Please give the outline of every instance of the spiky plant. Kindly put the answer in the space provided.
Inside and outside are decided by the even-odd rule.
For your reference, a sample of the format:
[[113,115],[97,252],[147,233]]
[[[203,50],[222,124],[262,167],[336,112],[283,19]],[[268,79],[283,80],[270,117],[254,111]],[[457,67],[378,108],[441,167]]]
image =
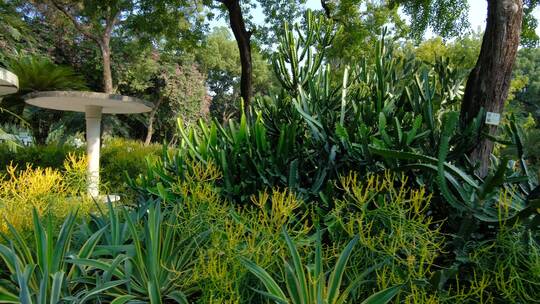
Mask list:
[[[277,304],[345,304],[350,293],[360,286],[364,281],[366,276],[380,265],[375,265],[369,268],[365,272],[343,287],[342,281],[349,258],[355,245],[358,241],[358,236],[352,239],[347,245],[339,257],[331,272],[323,270],[323,257],[320,230],[316,235],[315,260],[313,270],[303,264],[296,246],[284,227],[283,234],[292,260],[292,264],[285,260],[285,275],[283,279],[287,289],[283,290],[267,271],[250,260],[242,259],[242,262],[248,270],[261,280],[267,291],[258,291]],[[374,294],[365,299],[361,304],[386,304],[400,291],[401,286],[397,285],[385,289]]]

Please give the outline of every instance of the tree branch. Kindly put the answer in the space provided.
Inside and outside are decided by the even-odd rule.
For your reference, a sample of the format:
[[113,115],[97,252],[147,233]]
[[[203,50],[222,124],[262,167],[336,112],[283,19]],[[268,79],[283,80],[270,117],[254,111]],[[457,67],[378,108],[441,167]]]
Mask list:
[[80,23],[66,8],[56,1],[55,0],[51,0],[52,4],[59,10],[67,17],[69,18],[77,30],[82,34],[95,41],[99,44],[101,44],[101,41],[99,37],[95,35],[90,32],[88,26],[85,26]]
[[111,19],[108,19],[106,25],[104,33],[104,35],[109,36],[110,36],[111,33],[114,26],[117,22],[121,12],[118,10]]

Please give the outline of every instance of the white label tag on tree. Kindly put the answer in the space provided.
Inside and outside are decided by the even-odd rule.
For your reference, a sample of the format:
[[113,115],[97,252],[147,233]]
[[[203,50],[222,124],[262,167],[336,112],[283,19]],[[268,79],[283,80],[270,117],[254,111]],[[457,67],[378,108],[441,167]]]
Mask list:
[[500,121],[500,115],[499,113],[491,112],[487,112],[486,114],[486,118],[485,123],[491,125],[495,125],[495,126],[499,125]]

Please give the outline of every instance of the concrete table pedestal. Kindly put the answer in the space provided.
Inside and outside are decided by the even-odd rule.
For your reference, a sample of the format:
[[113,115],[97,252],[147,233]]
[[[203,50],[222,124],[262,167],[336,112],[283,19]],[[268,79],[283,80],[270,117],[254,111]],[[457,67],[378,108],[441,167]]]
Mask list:
[[88,179],[88,193],[93,197],[99,196],[99,187],[98,189],[99,181],[100,155],[100,147],[101,143],[100,138],[101,118],[102,114],[102,107],[96,106],[86,106],[85,114],[86,124],[87,155],[88,163],[87,173]]
[[151,111],[151,106],[145,102],[136,98],[118,95],[90,92],[68,91],[50,91],[44,92],[31,93],[25,96],[26,103],[39,107],[56,110],[67,111],[84,112],[86,121],[87,156],[88,162],[87,172],[88,180],[88,194],[95,198],[99,198],[100,143],[101,123],[102,114],[131,114],[147,112]]

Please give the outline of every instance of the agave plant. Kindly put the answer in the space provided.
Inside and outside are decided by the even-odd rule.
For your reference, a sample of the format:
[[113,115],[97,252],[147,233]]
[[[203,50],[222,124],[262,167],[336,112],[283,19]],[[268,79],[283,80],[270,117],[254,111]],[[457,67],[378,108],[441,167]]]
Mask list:
[[160,204],[149,204],[146,214],[142,215],[126,210],[117,210],[111,207],[107,216],[108,222],[103,229],[108,228],[111,233],[111,239],[105,239],[106,243],[98,247],[93,257],[83,258],[75,257],[67,261],[82,268],[96,270],[82,280],[89,280],[96,277],[98,282],[120,281],[124,283],[109,289],[101,292],[101,298],[110,300],[114,303],[149,302],[153,304],[171,301],[178,303],[188,303],[188,296],[194,289],[178,290],[182,284],[182,277],[189,273],[192,258],[199,245],[204,240],[204,235],[192,237],[182,237],[175,228],[177,218],[171,213],[162,214]]
[[72,303],[85,303],[97,297],[99,293],[112,287],[125,283],[127,281],[109,281],[91,288],[79,280],[82,270],[66,262],[66,257],[71,254],[80,258],[87,258],[91,256],[104,231],[100,230],[91,235],[77,252],[71,253],[71,246],[76,214],[70,214],[61,226],[58,236],[54,238],[52,222],[49,218],[43,224],[35,210],[33,212],[34,229],[33,233],[34,237],[35,248],[8,222],[10,236],[2,234],[2,238],[11,245],[7,246],[0,243],[0,255],[6,266],[10,277],[0,281],[0,303],[24,303],[32,304],[59,303],[65,301]]
[[[350,294],[364,282],[366,276],[380,265],[375,265],[367,270],[343,288],[342,281],[348,261],[354,246],[358,241],[358,236],[352,239],[347,245],[339,257],[334,267],[327,279],[327,272],[323,268],[321,233],[317,230],[316,239],[315,258],[313,270],[302,262],[296,246],[284,227],[283,233],[291,258],[292,264],[285,260],[285,274],[283,279],[286,284],[286,290],[283,290],[267,271],[250,260],[243,258],[241,260],[245,267],[261,281],[267,290],[258,292],[279,304],[336,304],[345,303]],[[361,303],[365,304],[381,304],[388,303],[401,289],[400,284],[385,289],[370,296]]]

